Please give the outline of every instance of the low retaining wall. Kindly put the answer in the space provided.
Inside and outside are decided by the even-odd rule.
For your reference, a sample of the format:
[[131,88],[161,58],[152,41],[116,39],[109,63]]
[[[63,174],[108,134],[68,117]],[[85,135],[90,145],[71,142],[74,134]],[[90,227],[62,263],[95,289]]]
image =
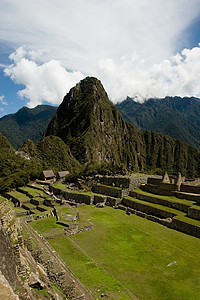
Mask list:
[[106,205],[114,207],[114,206],[118,206],[122,201],[121,199],[117,198],[107,197],[106,201]]
[[40,201],[32,198],[30,201],[31,204],[33,204],[37,206],[44,203],[44,200],[42,200]]
[[146,191],[154,194],[170,196],[174,195],[174,191],[177,191],[178,188],[177,185],[173,184],[165,183],[160,183],[159,185],[149,184],[148,184],[141,186],[141,190],[142,189]]
[[154,215],[148,213],[144,213],[144,207],[141,207],[142,211],[130,208],[121,204],[117,207],[120,209],[127,211],[127,210],[131,212],[131,213],[145,218],[152,221],[159,223],[172,229],[174,229],[195,237],[200,238],[200,226],[194,225],[178,219],[175,217],[168,217],[165,219],[161,219],[158,217]]
[[94,185],[92,188],[92,190],[94,193],[101,194],[116,198],[121,198],[122,196],[122,189],[114,187],[107,186],[103,185]]
[[200,188],[199,186],[195,186],[183,184],[181,184],[180,189],[181,192],[191,193],[196,194],[200,194]]
[[126,197],[122,199],[122,204],[134,209],[147,213],[148,215],[152,215],[156,216],[160,218],[172,218],[176,215],[174,213],[168,212],[161,209],[155,208],[151,206],[141,203],[135,201],[130,199],[127,199]]
[[200,206],[199,209],[194,207],[192,207],[188,209],[188,216],[195,219],[200,220]]
[[[22,205],[24,203],[21,203],[18,199],[13,196],[6,193],[3,195],[8,199],[12,201],[15,205],[16,206],[18,207]],[[29,202],[28,200],[27,203]]]
[[196,194],[192,194],[184,192],[176,192],[178,191],[174,192],[174,194],[177,198],[184,199],[191,201],[195,201],[199,203],[200,203],[200,195]]
[[106,196],[102,196],[94,195],[93,204],[96,205],[98,203],[102,203],[106,202],[107,197]]
[[168,227],[172,228],[187,234],[200,238],[200,227],[196,225],[190,224],[178,219],[174,218],[172,221],[172,222]]
[[168,219],[161,219],[151,215],[147,215],[146,219],[147,217],[147,219],[158,223],[165,226],[169,226],[170,222],[171,224],[172,219],[166,220]]
[[55,195],[65,199],[66,200],[73,200],[77,203],[83,203],[88,204],[88,205],[92,203],[92,198],[91,196],[79,193],[73,193],[56,188],[52,186],[49,187],[50,192],[53,192],[54,194]]
[[43,204],[50,207],[54,207],[53,203],[52,205],[53,200],[45,199]]
[[[148,202],[162,205],[176,209],[187,213],[190,206],[189,204],[184,204],[171,201],[168,201],[164,199],[160,199],[152,196],[145,195],[132,191],[130,191],[129,195],[132,197],[134,197]],[[192,206],[192,203],[191,204]]]

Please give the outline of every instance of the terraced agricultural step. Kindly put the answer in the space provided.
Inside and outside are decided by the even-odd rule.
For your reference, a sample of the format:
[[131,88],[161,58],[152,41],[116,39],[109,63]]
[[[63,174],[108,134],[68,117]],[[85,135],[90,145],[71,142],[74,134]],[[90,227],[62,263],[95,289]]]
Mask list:
[[188,193],[184,192],[180,192],[176,191],[175,193],[174,191],[174,195],[178,198],[182,199],[186,199],[190,201],[194,201],[198,203],[199,205],[200,203],[200,194]]
[[43,205],[39,205],[38,207],[37,205],[37,210],[40,210],[38,211],[44,212],[48,210],[48,207],[47,207]]
[[34,204],[28,203],[23,203],[22,205],[22,209],[23,208],[27,210],[32,210],[36,209],[36,206]]
[[142,191],[143,190],[139,191],[133,190],[131,192],[130,190],[129,196],[145,201],[151,203],[153,203],[169,207],[169,208],[173,208],[187,213],[189,208],[195,203],[193,202],[188,200],[184,200],[176,198],[172,196],[171,198],[169,197],[158,195],[154,195],[150,193]]
[[30,203],[31,203],[37,206],[40,205],[42,205],[44,203],[44,199],[40,200],[36,198],[32,198],[30,201]]
[[178,214],[179,213],[175,210],[171,208],[165,207],[164,206],[152,203],[146,202],[145,201],[133,198],[134,197],[127,196],[122,199],[122,204],[128,207],[132,208],[136,210],[141,211],[149,215],[151,215],[155,216],[159,218],[164,218],[164,219],[168,218],[172,218]]

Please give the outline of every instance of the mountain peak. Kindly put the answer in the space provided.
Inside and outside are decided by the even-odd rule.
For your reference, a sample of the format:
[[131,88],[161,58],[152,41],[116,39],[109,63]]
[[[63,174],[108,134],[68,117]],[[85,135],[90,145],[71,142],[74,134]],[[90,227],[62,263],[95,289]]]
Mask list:
[[76,159],[83,163],[86,162],[100,163],[104,162],[119,163],[122,156],[122,144],[125,143],[126,136],[128,133],[126,125],[116,107],[111,103],[103,86],[99,80],[93,77],[87,77],[79,83],[73,88],[68,93],[59,107],[56,114],[50,123],[45,134],[46,136],[51,135],[59,136],[70,148]]

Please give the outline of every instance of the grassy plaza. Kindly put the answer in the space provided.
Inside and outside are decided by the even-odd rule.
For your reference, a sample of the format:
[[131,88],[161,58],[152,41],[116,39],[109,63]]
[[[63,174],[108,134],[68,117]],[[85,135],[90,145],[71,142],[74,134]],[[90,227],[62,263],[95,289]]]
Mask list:
[[[90,219],[93,225],[93,230],[69,236],[64,235],[47,240],[57,252],[70,270],[86,287],[91,292],[95,299],[99,299],[102,293],[106,294],[108,299],[193,299],[198,299],[200,292],[200,264],[199,260],[200,240],[196,238],[174,230],[134,215],[128,216],[122,210],[105,207],[103,209],[84,205],[86,206],[78,207],[80,218]],[[52,217],[47,220],[43,219],[32,222],[31,226],[46,237],[54,232],[62,232],[62,227],[55,224],[55,218]]]

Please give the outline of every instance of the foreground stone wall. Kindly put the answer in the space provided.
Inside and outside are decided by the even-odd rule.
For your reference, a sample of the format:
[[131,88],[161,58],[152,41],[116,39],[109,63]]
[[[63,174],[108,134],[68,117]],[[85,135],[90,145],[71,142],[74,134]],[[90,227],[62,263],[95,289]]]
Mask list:
[[3,229],[1,225],[0,228],[0,270],[1,272],[7,280],[10,285],[13,289],[15,289],[16,283],[16,270],[15,261],[12,249],[12,246],[10,242],[9,238],[7,234]]
[[107,186],[103,185],[94,185],[92,188],[92,190],[94,193],[101,194],[116,198],[121,198],[122,196],[122,189],[114,187]]

